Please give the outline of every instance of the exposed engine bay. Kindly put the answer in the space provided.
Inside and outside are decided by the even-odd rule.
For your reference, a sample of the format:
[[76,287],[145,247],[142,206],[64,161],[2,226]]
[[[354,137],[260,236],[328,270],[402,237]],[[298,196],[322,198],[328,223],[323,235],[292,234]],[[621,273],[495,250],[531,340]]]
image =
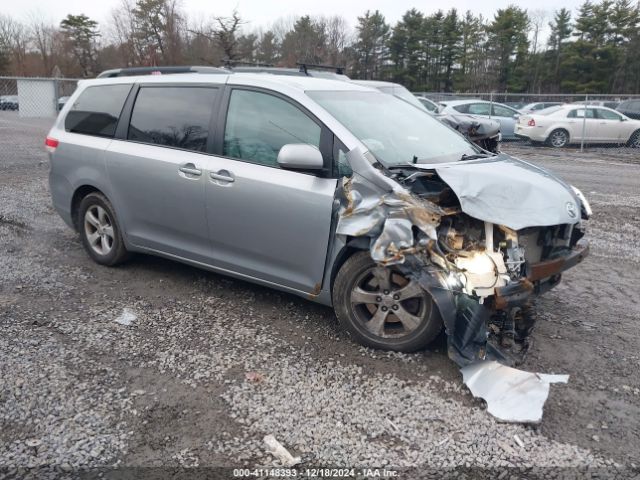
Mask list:
[[[372,259],[380,265],[394,265],[429,293],[441,314],[448,338],[448,355],[462,367],[481,360],[492,359],[509,366],[522,363],[529,346],[530,334],[536,321],[535,298],[559,283],[562,272],[580,262],[589,253],[580,220],[588,218],[588,204],[569,186],[531,165],[506,156],[442,166],[400,166],[380,171],[381,175],[344,179],[342,187],[342,204],[336,233],[346,235],[361,244],[363,237],[368,239]],[[371,161],[357,150],[349,153],[350,162]]]

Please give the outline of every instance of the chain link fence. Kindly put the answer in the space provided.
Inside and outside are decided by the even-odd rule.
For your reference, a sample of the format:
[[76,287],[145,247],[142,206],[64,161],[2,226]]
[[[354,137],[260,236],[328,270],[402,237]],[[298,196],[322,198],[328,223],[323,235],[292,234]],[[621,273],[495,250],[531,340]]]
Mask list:
[[[500,121],[503,137],[507,141],[518,142],[522,147],[537,148],[562,148],[585,150],[610,154],[621,154],[640,157],[640,95],[526,94],[504,93],[467,93],[413,92],[417,96],[426,98],[440,105],[440,110],[457,111],[491,118]],[[489,105],[474,104],[474,100],[489,102]],[[553,106],[563,106],[554,113]]]
[[75,90],[78,80],[74,79],[23,77],[0,77],[0,111],[3,117],[11,116],[11,112],[16,116],[22,118],[54,118],[63,106],[66,101]]

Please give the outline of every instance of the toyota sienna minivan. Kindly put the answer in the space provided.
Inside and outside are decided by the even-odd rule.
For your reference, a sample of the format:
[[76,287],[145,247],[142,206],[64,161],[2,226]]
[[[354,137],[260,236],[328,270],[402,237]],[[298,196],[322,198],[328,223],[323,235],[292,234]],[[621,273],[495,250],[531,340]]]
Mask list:
[[485,152],[452,129],[397,98],[354,83],[315,78],[220,72],[116,77],[81,81],[45,140],[50,158],[50,189],[55,208],[67,224],[78,231],[87,254],[99,264],[115,267],[135,252],[157,255],[295,294],[333,307],[341,324],[354,339],[370,347],[409,352],[429,344],[445,328],[451,358],[461,365],[490,356],[510,363],[526,350],[535,319],[534,298],[558,284],[562,272],[580,262],[589,253],[582,226],[591,213],[584,195],[545,170],[510,156]]

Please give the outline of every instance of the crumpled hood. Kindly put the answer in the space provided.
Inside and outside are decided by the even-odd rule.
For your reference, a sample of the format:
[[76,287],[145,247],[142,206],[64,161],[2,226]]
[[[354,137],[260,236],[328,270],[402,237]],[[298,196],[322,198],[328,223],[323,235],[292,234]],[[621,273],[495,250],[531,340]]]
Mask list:
[[496,157],[459,162],[428,168],[435,170],[442,180],[446,182],[458,197],[463,211],[472,217],[517,230],[528,227],[578,223],[581,215],[580,203],[569,186],[546,170],[509,156],[502,154]]

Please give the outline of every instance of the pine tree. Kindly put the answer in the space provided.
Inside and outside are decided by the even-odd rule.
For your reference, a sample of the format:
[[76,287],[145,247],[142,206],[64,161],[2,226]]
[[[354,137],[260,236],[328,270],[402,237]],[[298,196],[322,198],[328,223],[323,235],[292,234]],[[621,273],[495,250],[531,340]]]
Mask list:
[[571,21],[571,13],[567,8],[562,8],[555,13],[553,22],[549,23],[550,30],[549,45],[551,49],[553,65],[553,82],[556,87],[556,92],[560,84],[561,72],[560,68],[562,59],[567,41],[570,37],[572,32]]
[[492,52],[495,56],[497,75],[497,87],[500,92],[504,92],[509,88],[521,92],[524,80],[523,68],[528,48],[528,40],[527,36],[529,21],[526,11],[514,6],[510,6],[505,9],[499,9],[496,14],[492,23],[488,26],[489,42]]
[[83,14],[77,15],[68,14],[66,18],[61,21],[60,28],[64,36],[71,46],[72,52],[80,67],[85,78],[91,76],[95,73],[96,67],[95,62],[96,40],[100,35],[98,28],[98,23]]
[[382,14],[377,10],[374,12],[367,11],[364,16],[358,17],[358,23],[356,27],[357,36],[354,46],[355,64],[353,73],[357,78],[366,79],[373,79],[380,78],[384,63],[388,55],[387,44],[390,28]]

